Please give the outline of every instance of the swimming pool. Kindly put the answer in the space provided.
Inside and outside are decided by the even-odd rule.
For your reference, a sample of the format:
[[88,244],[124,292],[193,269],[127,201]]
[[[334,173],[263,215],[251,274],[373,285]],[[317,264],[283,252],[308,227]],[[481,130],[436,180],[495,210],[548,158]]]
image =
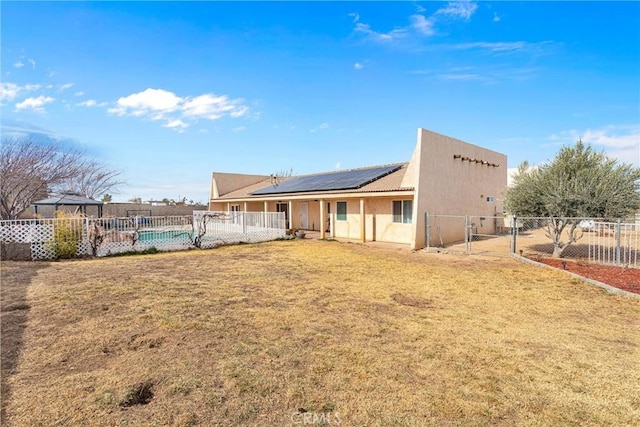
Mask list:
[[191,233],[184,230],[144,230],[138,232],[138,242],[143,243],[152,244],[159,241],[166,241],[168,240],[174,242],[192,242]]

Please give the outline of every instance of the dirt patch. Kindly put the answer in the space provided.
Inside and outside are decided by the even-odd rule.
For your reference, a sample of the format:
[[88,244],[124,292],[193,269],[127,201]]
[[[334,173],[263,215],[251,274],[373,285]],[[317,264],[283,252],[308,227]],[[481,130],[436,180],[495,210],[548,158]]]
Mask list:
[[144,382],[136,384],[126,391],[123,398],[119,403],[119,406],[124,407],[129,407],[137,405],[146,405],[153,399],[154,395],[153,389],[154,383],[150,380]]
[[554,258],[534,257],[535,261],[574,273],[584,277],[598,281],[623,290],[635,293],[640,294],[640,269],[619,267],[588,263],[581,261],[566,260]]
[[28,310],[32,307],[30,305],[22,302],[17,302],[19,303],[13,303],[9,304],[3,308],[2,312],[9,312],[23,310]]
[[433,303],[431,300],[423,298],[419,296],[411,295],[397,294],[393,294],[391,297],[392,299],[402,305],[420,308],[433,308]]

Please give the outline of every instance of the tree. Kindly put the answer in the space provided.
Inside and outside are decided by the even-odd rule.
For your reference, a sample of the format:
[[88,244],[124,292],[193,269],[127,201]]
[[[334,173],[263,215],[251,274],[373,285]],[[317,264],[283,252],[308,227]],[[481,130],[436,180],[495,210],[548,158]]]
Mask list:
[[[551,162],[536,168],[530,168],[526,161],[520,165],[512,186],[507,191],[505,201],[506,210],[518,216],[548,217],[547,236],[552,239],[554,246],[553,257],[560,257],[567,247],[582,237],[582,230],[578,227],[579,219],[587,217],[607,219],[626,217],[640,209],[640,168],[636,168],[629,164],[622,164],[602,153],[596,152],[590,145],[586,145],[580,140],[572,147],[563,147]],[[562,232],[567,229],[567,241],[562,241]]]
[[47,140],[31,137],[25,138],[7,137],[2,139],[2,143],[0,147],[0,218],[5,219],[17,219],[30,205],[35,200],[46,197],[51,193],[83,188],[91,188],[92,184],[82,183],[90,177],[98,178],[98,186],[105,189],[110,188],[107,183],[114,182],[113,178],[118,175],[109,171],[97,162],[86,159],[81,152],[72,147],[66,147]]
[[12,138],[3,138],[0,150],[0,215],[2,219],[15,219],[37,198],[46,197],[49,191],[77,174],[82,163],[82,157],[79,152],[72,149],[65,150],[53,145],[32,139]]
[[110,203],[112,200],[112,195],[107,193],[105,193],[102,198],[101,201],[104,203]]
[[62,191],[68,193],[79,194],[89,198],[94,199],[116,189],[120,185],[124,182],[117,180],[121,173],[118,171],[110,169],[95,160],[84,160],[77,173],[68,180],[63,185]]

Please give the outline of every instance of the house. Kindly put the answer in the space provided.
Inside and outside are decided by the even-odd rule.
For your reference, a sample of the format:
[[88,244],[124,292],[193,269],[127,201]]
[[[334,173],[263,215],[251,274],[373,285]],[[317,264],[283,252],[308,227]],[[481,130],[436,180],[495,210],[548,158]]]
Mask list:
[[[299,176],[281,177],[213,172],[209,209],[217,211],[239,211],[284,212],[289,228],[319,231],[322,238],[330,237],[356,239],[363,242],[378,241],[409,244],[412,249],[424,248],[426,229],[425,214],[456,215],[479,215],[494,216],[502,213],[501,193],[507,184],[507,160],[506,155],[424,129],[418,129],[417,143],[409,162]],[[452,235],[443,237],[449,241],[461,240],[464,236]]]

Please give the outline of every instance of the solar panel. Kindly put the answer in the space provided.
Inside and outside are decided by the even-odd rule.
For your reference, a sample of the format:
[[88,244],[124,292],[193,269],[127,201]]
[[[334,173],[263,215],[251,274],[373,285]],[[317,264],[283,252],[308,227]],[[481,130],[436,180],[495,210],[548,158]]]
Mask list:
[[254,191],[251,195],[261,195],[305,192],[356,189],[372,182],[401,168],[401,165],[393,165],[327,173],[315,175],[302,176],[290,178],[283,182]]

